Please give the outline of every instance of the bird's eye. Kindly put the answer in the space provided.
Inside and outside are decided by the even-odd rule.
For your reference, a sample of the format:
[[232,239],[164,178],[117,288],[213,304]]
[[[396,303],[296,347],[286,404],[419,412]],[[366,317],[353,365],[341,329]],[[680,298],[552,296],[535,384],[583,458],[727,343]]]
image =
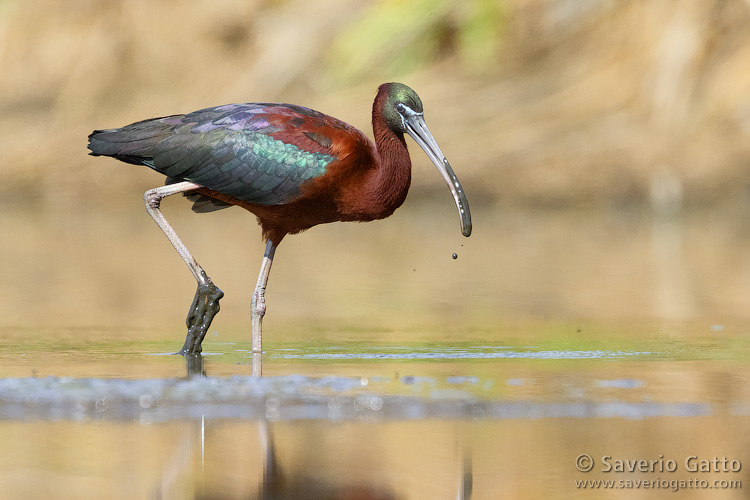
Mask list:
[[405,107],[403,103],[397,103],[395,107],[398,112],[400,113],[404,113],[406,108]]

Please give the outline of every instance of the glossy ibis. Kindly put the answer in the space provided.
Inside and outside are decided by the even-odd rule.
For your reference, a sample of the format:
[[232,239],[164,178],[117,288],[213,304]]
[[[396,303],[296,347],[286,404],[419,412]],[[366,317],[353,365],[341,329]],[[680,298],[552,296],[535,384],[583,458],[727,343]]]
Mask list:
[[276,247],[287,234],[294,234],[319,224],[340,221],[370,221],[390,216],[405,200],[411,179],[411,163],[404,137],[405,132],[425,151],[448,184],[459,212],[462,234],[468,237],[472,228],[468,202],[456,175],[425,124],[421,99],[411,88],[398,82],[380,85],[373,105],[372,120],[375,144],[357,129],[335,118],[301,106],[269,103],[232,104],[208,108],[183,115],[175,115],[141,121],[121,128],[95,131],[89,136],[89,149],[92,156],[109,156],[127,163],[146,166],[167,176],[166,185],[147,191],[144,196],[148,211],[186,263],[197,280],[198,287],[187,317],[188,332],[181,354],[201,353],[201,343],[216,313],[223,294],[192,256],[160,211],[160,201],[167,196],[182,193],[191,201],[195,212],[208,212],[238,205],[256,215],[266,242],[265,252],[251,305],[252,352],[261,352],[261,326],[266,309],[265,290]]

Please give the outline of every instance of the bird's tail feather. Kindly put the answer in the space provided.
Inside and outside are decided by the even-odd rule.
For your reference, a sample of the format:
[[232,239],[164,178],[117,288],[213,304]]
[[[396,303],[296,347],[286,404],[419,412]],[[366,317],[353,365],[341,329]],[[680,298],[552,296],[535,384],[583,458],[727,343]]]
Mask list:
[[89,136],[88,147],[92,156],[109,156],[128,163],[151,166],[153,165],[153,147],[168,136],[179,122],[183,115],[174,115],[166,117],[146,120],[134,123],[121,128],[101,130],[95,130]]

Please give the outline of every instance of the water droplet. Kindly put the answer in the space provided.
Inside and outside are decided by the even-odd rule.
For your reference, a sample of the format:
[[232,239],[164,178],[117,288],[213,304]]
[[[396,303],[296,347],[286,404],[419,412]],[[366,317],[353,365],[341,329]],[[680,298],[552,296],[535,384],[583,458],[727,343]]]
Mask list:
[[453,253],[452,256],[452,257],[454,260],[458,258],[458,254],[457,253]]

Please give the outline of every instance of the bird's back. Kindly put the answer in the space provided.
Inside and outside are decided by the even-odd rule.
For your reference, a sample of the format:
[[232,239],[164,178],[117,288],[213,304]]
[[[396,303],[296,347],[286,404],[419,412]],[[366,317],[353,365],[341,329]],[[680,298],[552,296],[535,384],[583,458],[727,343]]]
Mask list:
[[281,205],[298,199],[304,182],[325,175],[328,168],[353,141],[363,140],[364,135],[353,127],[327,115],[299,106],[284,104],[255,103],[251,104],[233,104],[208,108],[184,115],[175,115],[141,121],[121,128],[95,131],[89,136],[89,148],[93,156],[109,156],[128,163],[145,165],[167,176],[168,182],[189,181],[240,200],[261,205]]

